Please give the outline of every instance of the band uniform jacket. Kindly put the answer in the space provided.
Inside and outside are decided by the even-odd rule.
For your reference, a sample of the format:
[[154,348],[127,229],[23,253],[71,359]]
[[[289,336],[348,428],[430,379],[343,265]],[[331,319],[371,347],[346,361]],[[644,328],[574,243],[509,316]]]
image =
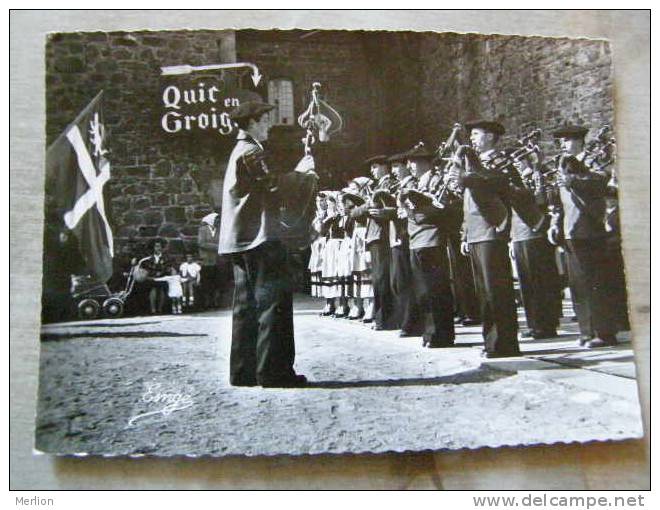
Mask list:
[[239,253],[253,249],[266,242],[280,238],[279,206],[275,183],[277,178],[268,168],[265,161],[265,154],[263,146],[244,131],[240,129],[237,138],[237,143],[230,156],[224,178],[221,220],[218,253],[223,254]]
[[608,178],[606,173],[591,170],[583,163],[584,153],[579,154],[581,155],[568,157],[565,162],[567,170],[566,185],[559,187],[559,196],[554,199],[559,201],[559,213],[553,217],[553,226],[558,226],[563,233],[564,239],[586,239],[599,238],[607,236],[605,224],[607,184]]
[[[443,221],[445,215],[443,210],[431,205],[426,205],[412,209],[406,205],[406,211],[408,219],[408,233],[410,249],[417,249],[442,246],[445,242],[446,226]],[[437,190],[441,178],[438,173],[433,170],[430,170],[421,176],[417,184],[416,190],[425,193],[432,193]]]
[[[358,219],[367,216],[367,228],[365,242],[367,246],[374,242],[389,242],[389,219],[378,220],[374,218],[368,217],[367,214],[368,209],[376,207],[369,199],[364,205],[354,208],[351,212],[351,218]],[[392,177],[388,174],[380,178],[373,191],[382,191],[389,192],[392,185]]]
[[408,249],[409,241],[407,223],[407,218],[400,218],[398,215],[399,210],[406,211],[400,200],[400,193],[405,190],[416,188],[417,182],[416,178],[412,175],[408,175],[398,183],[396,194],[396,199],[397,209],[394,214],[394,217],[390,220],[389,227],[389,233],[390,247],[395,247],[402,246]]
[[[537,189],[534,184],[528,182],[523,184],[521,180],[519,183],[510,185],[509,195],[512,212],[511,227],[511,240],[514,242],[540,238],[545,238],[545,227],[547,228],[546,216],[545,211],[547,210],[548,202],[547,194],[541,189]],[[513,171],[517,171],[514,167]]]
[[509,187],[509,177],[503,173],[498,173],[490,167],[502,157],[502,152],[493,149],[478,155],[484,171],[464,173],[459,181],[461,186],[464,190],[463,213],[463,240],[469,243],[475,243],[485,241],[500,240],[509,241],[511,215],[508,197]]

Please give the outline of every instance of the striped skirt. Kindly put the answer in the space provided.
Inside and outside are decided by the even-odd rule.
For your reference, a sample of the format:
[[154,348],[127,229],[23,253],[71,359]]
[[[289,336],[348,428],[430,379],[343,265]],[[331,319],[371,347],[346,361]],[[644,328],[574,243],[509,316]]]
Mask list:
[[342,297],[342,283],[340,277],[338,264],[339,258],[339,254],[343,240],[341,239],[327,239],[323,256],[321,276],[322,290],[323,297],[329,299]]
[[310,272],[310,279],[311,295],[314,297],[323,297],[322,271],[323,261],[323,256],[325,251],[326,239],[325,237],[320,237],[314,241],[310,247],[311,253],[308,268]]

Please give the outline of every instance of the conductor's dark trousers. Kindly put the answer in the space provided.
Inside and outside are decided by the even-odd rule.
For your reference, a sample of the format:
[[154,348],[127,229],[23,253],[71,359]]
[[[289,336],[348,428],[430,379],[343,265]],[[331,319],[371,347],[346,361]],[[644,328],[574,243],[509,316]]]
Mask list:
[[289,378],[294,374],[293,366],[295,354],[293,326],[293,311],[292,288],[286,250],[280,241],[269,241],[253,249],[232,255],[235,285],[233,303],[232,332],[232,341],[230,359],[230,382],[234,385],[252,385]]

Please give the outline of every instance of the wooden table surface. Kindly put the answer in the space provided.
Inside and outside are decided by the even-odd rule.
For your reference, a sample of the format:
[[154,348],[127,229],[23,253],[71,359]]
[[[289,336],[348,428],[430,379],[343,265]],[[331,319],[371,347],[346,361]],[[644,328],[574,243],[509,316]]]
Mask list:
[[10,286],[10,487],[15,489],[114,488],[178,488],[182,489],[217,488],[530,489],[644,489],[650,487],[648,440],[412,454],[259,458],[191,459],[142,459],[56,458],[32,453],[37,386],[43,206],[43,137],[45,121],[43,51],[45,33],[52,31],[184,28],[271,28],[379,28],[607,38],[611,40],[615,74],[615,104],[619,154],[621,218],[640,393],[646,427],[650,416],[650,13],[646,11],[496,11],[487,13],[471,11],[390,12],[384,11],[328,13],[295,11],[277,12],[228,12],[216,17],[207,12],[162,13],[133,11],[111,12],[106,11],[11,12],[10,41],[10,98],[11,120],[10,147],[10,245],[12,256]]

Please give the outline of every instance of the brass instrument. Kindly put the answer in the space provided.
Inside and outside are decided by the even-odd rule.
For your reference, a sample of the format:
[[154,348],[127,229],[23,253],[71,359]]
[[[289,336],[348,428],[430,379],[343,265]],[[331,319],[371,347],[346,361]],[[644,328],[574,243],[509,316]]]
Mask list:
[[[438,208],[445,208],[444,200],[448,189],[452,183],[449,179],[446,179],[443,185],[434,190],[422,191],[410,189],[402,191],[400,197],[403,202],[407,202],[408,206],[412,209],[416,208],[415,200],[418,206],[420,202],[428,202],[428,204]],[[460,148],[459,135],[464,127],[459,123],[455,123],[449,136],[443,143],[441,143],[435,153],[436,160],[445,161],[445,166],[442,172],[443,176],[446,175],[454,160],[454,152]]]
[[[496,172],[506,172],[507,168],[521,161],[525,158],[532,154],[538,154],[540,151],[539,144],[541,133],[541,129],[535,129],[517,141],[519,147],[505,154],[503,158],[494,165],[489,169]],[[533,176],[522,175],[516,166],[517,173],[510,176],[513,184],[529,187],[534,185],[532,178]]]
[[594,138],[585,147],[585,152],[587,156],[585,163],[596,171],[601,171],[614,163],[615,159],[616,139],[611,136],[611,127],[608,125],[603,125]]

